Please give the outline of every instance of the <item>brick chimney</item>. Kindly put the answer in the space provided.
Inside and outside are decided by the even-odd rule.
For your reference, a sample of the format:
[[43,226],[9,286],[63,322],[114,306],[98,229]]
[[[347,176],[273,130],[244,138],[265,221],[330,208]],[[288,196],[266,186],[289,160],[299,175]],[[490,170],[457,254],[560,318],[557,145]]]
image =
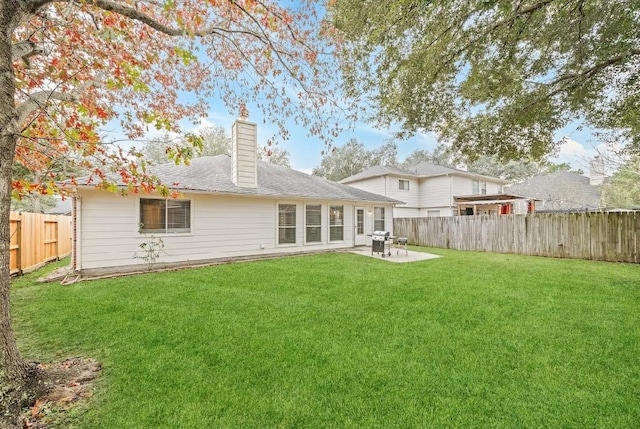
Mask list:
[[257,127],[255,123],[249,122],[246,117],[242,116],[233,124],[232,131],[232,181],[237,187],[252,188],[257,188]]

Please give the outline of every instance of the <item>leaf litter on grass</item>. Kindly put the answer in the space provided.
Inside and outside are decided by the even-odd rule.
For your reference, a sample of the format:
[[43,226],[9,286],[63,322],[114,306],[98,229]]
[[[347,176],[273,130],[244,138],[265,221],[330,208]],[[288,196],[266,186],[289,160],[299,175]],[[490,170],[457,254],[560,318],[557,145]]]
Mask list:
[[44,396],[37,398],[34,404],[29,408],[24,410],[21,416],[21,421],[24,428],[35,429],[45,429],[63,423],[71,411],[75,409],[92,397],[93,392],[92,387],[94,382],[101,370],[101,365],[97,360],[80,357],[74,357],[62,361],[39,365],[46,375],[50,388]]

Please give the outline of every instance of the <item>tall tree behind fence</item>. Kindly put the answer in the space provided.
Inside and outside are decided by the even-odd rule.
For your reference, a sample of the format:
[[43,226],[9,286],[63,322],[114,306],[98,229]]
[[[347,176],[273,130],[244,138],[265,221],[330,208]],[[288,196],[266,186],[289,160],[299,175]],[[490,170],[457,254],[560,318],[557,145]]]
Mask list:
[[12,212],[10,218],[11,237],[10,250],[10,268],[11,274],[23,273],[35,270],[47,262],[65,257],[71,253],[72,223],[72,216],[52,215],[29,213],[16,213]]
[[627,212],[623,213],[583,213],[485,216],[465,216],[422,218],[394,218],[394,236],[408,237],[409,243],[424,246],[461,250],[519,254],[553,257],[586,259],[640,263],[640,212]]

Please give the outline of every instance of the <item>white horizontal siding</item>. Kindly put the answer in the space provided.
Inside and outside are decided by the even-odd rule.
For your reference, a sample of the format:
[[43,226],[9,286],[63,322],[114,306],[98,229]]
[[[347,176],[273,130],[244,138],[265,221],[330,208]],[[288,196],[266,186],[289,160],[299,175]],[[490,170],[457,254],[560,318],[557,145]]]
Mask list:
[[452,211],[452,208],[448,206],[439,206],[441,207],[434,206],[436,207],[425,208],[420,210],[420,214],[419,217],[429,217],[429,211],[439,211],[439,216],[441,217],[452,216],[455,211],[455,207]]
[[407,217],[408,218],[416,217],[420,217],[420,209],[418,208],[406,208],[401,206],[397,206],[394,210],[394,217],[403,218]]
[[[475,179],[469,177],[459,176],[453,176],[453,195],[456,196],[470,195],[474,195],[473,183]],[[501,185],[500,183],[484,180],[478,180],[478,194],[480,191],[481,186],[479,185],[483,182],[487,183],[486,184],[486,194],[496,194],[501,192]]]
[[370,178],[347,184],[347,185],[370,192],[380,195],[387,196],[386,182],[385,177],[374,177]]
[[[310,200],[282,200],[259,198],[205,195],[183,195],[191,201],[191,232],[182,234],[153,234],[163,240],[165,253],[156,262],[168,263],[265,254],[298,252],[302,251],[347,248],[353,246],[355,229],[354,218],[354,204],[337,201],[333,202],[317,202]],[[140,250],[139,246],[148,236],[138,232],[139,216],[139,196],[133,195],[124,197],[102,191],[82,190],[81,195],[81,208],[78,237],[79,268],[86,269],[127,266],[146,263],[141,259],[134,259],[133,255]],[[296,244],[279,245],[277,226],[279,203],[296,204]],[[305,244],[305,204],[320,204],[322,208],[322,242]],[[331,205],[344,205],[344,241],[329,243],[329,209]],[[386,227],[391,231],[393,210],[391,205],[386,205]],[[367,230],[370,234],[371,219],[366,219]]]
[[[416,208],[420,207],[420,190],[419,181],[416,179],[408,179],[401,177],[390,175],[386,176],[387,184],[386,182],[387,196],[396,199],[405,203],[406,204],[399,204],[398,207],[402,207],[404,206],[412,208]],[[409,180],[409,190],[399,190],[399,180]]]
[[460,176],[453,176],[452,185],[452,194],[455,196],[472,195],[474,194],[473,189],[473,182],[474,180],[468,177]]
[[486,190],[487,188],[487,194],[496,194],[501,193],[501,186],[503,186],[499,183],[487,181],[486,184],[487,182]]
[[438,176],[423,179],[420,185],[420,194],[421,208],[444,207],[449,207],[452,203],[451,191],[452,185],[451,176]]

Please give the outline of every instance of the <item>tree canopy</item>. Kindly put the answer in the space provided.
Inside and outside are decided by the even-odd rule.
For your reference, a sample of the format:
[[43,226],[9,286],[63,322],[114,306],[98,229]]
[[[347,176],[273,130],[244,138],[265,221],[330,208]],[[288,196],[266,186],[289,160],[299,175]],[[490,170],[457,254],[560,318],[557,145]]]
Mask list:
[[364,144],[355,139],[350,139],[348,142],[341,146],[334,147],[331,151],[324,154],[319,165],[312,170],[313,175],[320,176],[333,181],[339,181],[373,166],[379,165],[388,166],[395,166],[398,164],[397,157],[397,145],[393,142],[389,142],[382,146],[370,150],[365,147]]
[[344,52],[342,64],[346,87],[351,95],[369,97],[374,109],[373,118],[381,127],[399,121],[404,135],[433,130],[468,157],[491,155],[504,160],[523,158],[537,160],[552,152],[557,145],[554,134],[573,121],[579,120],[627,143],[629,149],[640,150],[640,84],[637,78],[640,71],[640,22],[637,16],[640,5],[639,0],[552,0],[530,1],[492,0],[426,1],[410,0],[331,1],[330,14],[343,40]]
[[[214,125],[205,127],[196,133],[197,142],[196,147],[192,147],[183,136],[173,137],[166,133],[153,140],[146,141],[141,150],[145,160],[158,164],[171,161],[175,155],[176,150],[185,152],[196,157],[204,156],[231,155],[231,139],[227,132],[223,127]],[[257,155],[260,160],[283,166],[290,167],[290,154],[286,149],[282,149],[272,144],[257,149]]]
[[495,156],[485,156],[475,157],[471,159],[459,156],[451,146],[444,144],[439,144],[431,151],[417,149],[408,155],[405,160],[399,163],[397,156],[397,144],[391,141],[377,148],[368,149],[360,142],[355,139],[351,139],[344,145],[336,148],[322,157],[321,164],[313,169],[313,174],[335,181],[339,181],[374,166],[395,166],[410,170],[419,163],[426,162],[450,168],[464,168],[468,171],[488,176],[499,178],[515,183],[528,179],[534,176],[559,171],[570,171],[583,175],[583,170],[574,170],[568,163],[554,163],[545,158],[539,161],[521,160],[502,161]]
[[168,162],[172,160],[175,149],[177,147],[195,157],[202,156],[214,156],[224,154],[230,154],[231,150],[231,138],[223,127],[217,126],[208,126],[195,133],[199,140],[196,147],[192,147],[183,136],[171,136],[167,132],[154,139],[144,142],[141,151],[146,161],[150,161],[158,164]]
[[602,188],[602,205],[609,208],[636,209],[640,208],[640,156],[634,156],[619,166],[618,170],[613,174],[609,181],[604,184]]

